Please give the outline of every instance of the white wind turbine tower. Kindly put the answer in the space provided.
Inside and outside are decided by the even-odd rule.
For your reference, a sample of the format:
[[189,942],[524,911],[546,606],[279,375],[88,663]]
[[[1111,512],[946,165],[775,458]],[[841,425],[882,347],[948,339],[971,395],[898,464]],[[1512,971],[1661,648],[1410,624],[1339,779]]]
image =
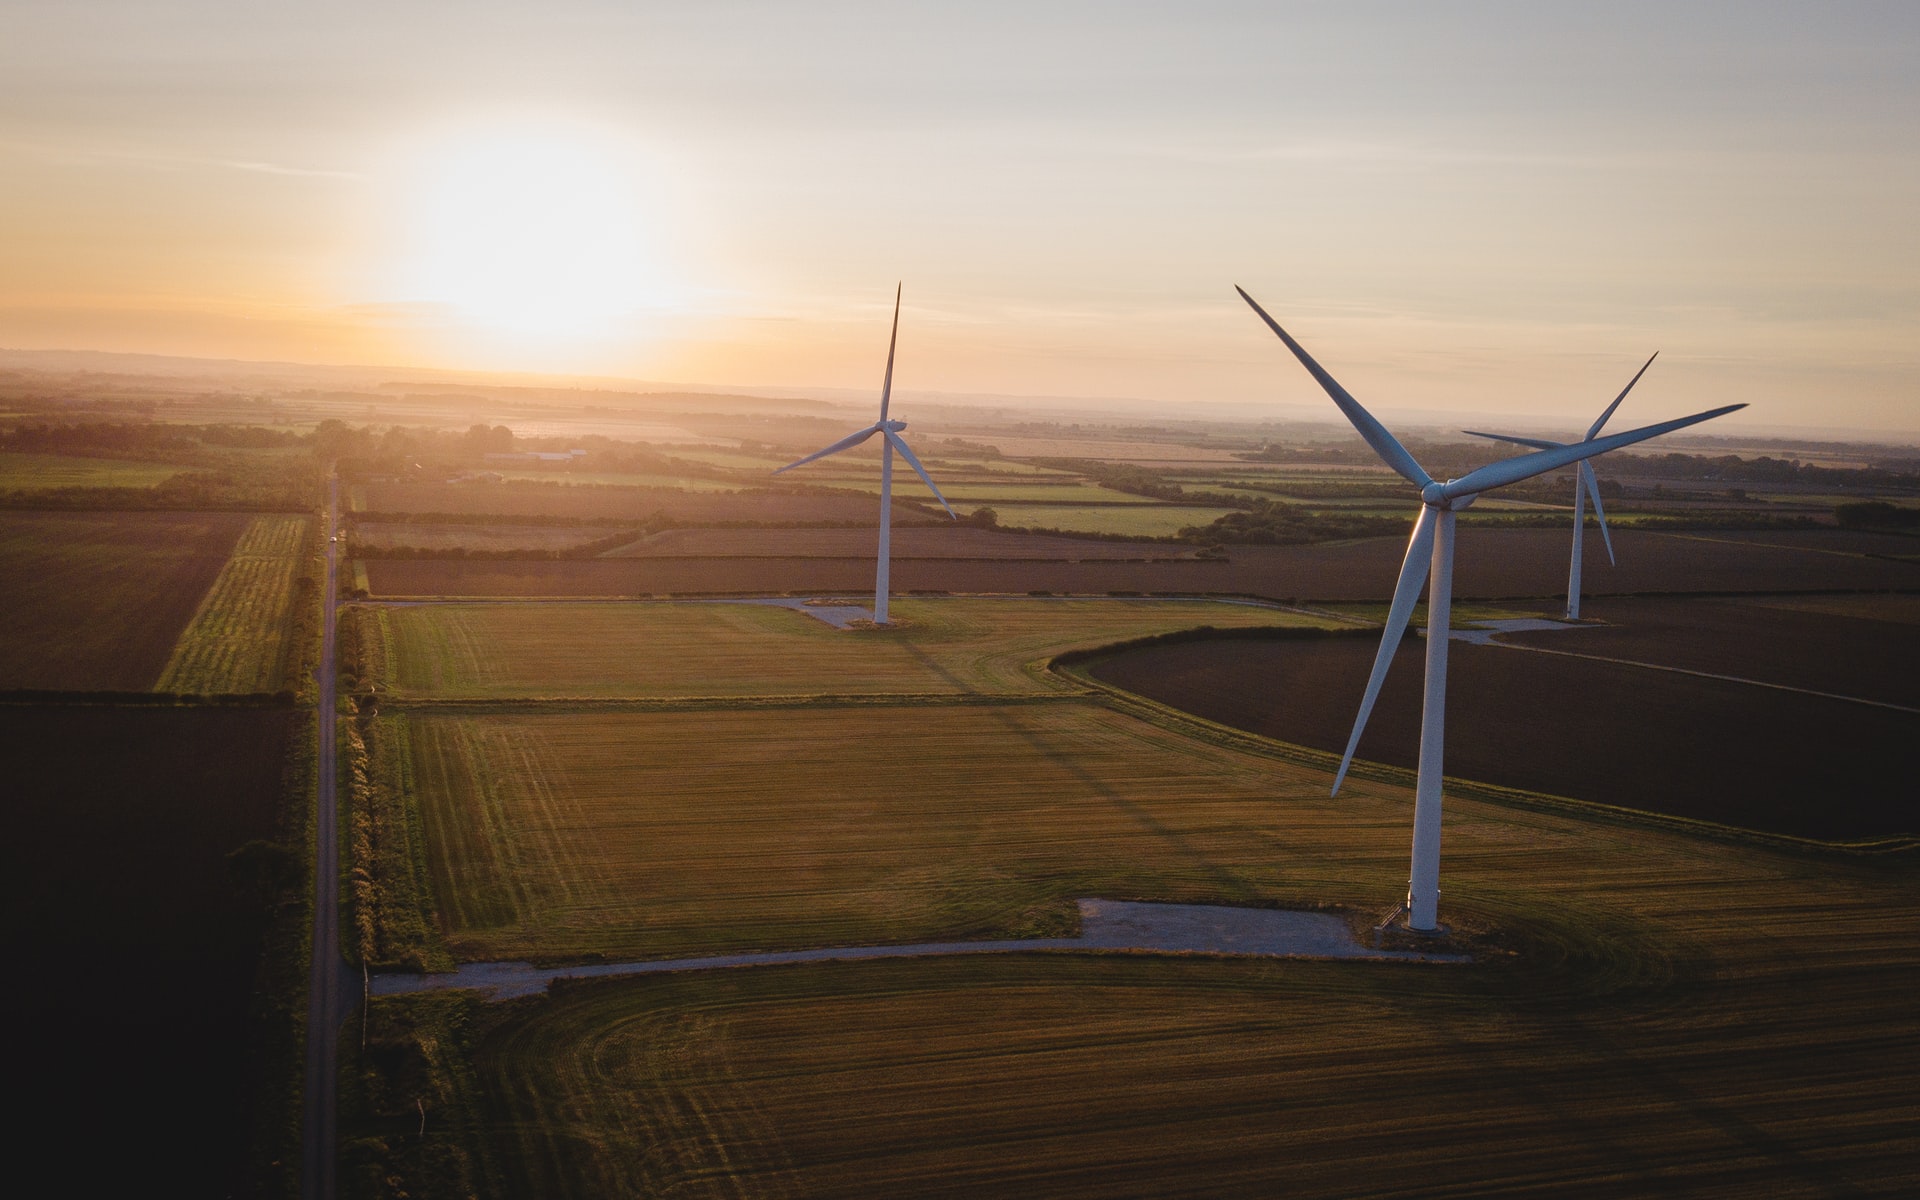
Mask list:
[[907,422],[889,419],[888,414],[900,305],[900,289],[897,284],[896,303],[880,406],[879,420],[872,425],[775,471],[781,473],[861,444],[877,433],[883,435],[880,509],[875,597],[873,611],[875,624],[888,624],[891,510],[892,454],[896,449],[939,500],[950,517],[957,520],[957,516],[919,461],[898,433],[907,427]]
[[1333,790],[1337,795],[1396,649],[1404,635],[1420,592],[1423,567],[1429,575],[1427,660],[1416,792],[1411,871],[1407,903],[1409,928],[1425,933],[1438,929],[1437,917],[1446,677],[1456,512],[1470,505],[1478,494],[1745,407],[1737,404],[1626,432],[1515,457],[1481,467],[1456,480],[1438,481],[1427,474],[1400,443],[1338,383],[1242,289],[1235,288],[1325,390],[1362,437],[1384,462],[1420,490],[1422,505],[1392,599],[1381,644]]
[[[1582,554],[1584,537],[1584,501],[1590,495],[1611,565],[1615,561],[1602,500],[1590,463],[1583,461],[1578,464],[1578,476],[1575,482],[1574,529],[1565,615],[1568,620],[1580,620]],[[1592,441],[1658,355],[1655,353],[1588,430],[1585,440]],[[1537,450],[1558,449],[1567,444],[1548,440],[1464,430],[1468,435],[1530,447]]]

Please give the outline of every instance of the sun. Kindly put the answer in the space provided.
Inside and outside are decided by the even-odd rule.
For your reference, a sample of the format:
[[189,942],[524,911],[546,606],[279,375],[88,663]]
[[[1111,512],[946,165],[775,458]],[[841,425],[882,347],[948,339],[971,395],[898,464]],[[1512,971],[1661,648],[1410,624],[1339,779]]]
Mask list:
[[661,303],[664,285],[656,248],[661,239],[654,184],[631,153],[610,137],[563,126],[507,125],[442,137],[413,155],[405,173],[405,240],[399,256],[397,289],[405,300],[449,307],[466,323],[513,334],[546,337],[584,337],[604,333],[638,310]]

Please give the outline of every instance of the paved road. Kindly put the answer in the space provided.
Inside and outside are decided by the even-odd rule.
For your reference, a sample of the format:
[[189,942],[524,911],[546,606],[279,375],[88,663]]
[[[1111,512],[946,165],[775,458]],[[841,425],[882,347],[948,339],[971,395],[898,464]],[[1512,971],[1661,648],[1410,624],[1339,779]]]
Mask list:
[[348,969],[339,948],[338,907],[337,791],[335,722],[338,543],[333,539],[339,528],[339,485],[337,476],[329,481],[326,527],[327,565],[323,596],[323,644],[316,672],[318,716],[318,778],[315,853],[315,883],[304,1090],[301,1195],[307,1200],[331,1200],[335,1193],[335,1171],[338,1033],[346,1011]]

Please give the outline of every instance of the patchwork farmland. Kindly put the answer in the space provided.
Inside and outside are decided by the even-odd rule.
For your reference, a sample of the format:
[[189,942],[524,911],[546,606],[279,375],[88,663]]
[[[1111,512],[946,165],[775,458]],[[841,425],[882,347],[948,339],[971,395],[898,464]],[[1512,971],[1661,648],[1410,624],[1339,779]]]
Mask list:
[[[865,626],[877,530],[871,458],[770,478],[769,469],[839,435],[828,405],[750,426],[676,409],[650,427],[714,445],[593,441],[551,470],[541,458],[588,426],[518,417],[546,401],[505,390],[513,427],[445,423],[474,397],[314,392],[259,427],[78,424],[45,437],[148,439],[142,460],[5,453],[0,555],[10,590],[0,674],[23,786],[7,916],[29,988],[8,999],[18,1026],[53,1035],[21,1056],[52,1102],[21,1128],[31,1144],[70,1148],[145,1113],[128,1171],[162,1169],[240,1194],[292,1196],[296,1163],[337,1163],[339,1195],[492,1195],[1909,1194],[1920,1182],[1912,1076],[1920,1066],[1914,822],[1896,781],[1913,775],[1917,542],[1889,528],[1814,527],[1825,491],[1632,501],[1620,517],[1735,513],[1712,528],[1615,528],[1618,568],[1588,545],[1589,625],[1457,647],[1445,840],[1442,950],[1472,962],[1342,962],[1012,945],[1099,931],[1077,900],[1163,901],[1327,921],[1364,943],[1405,890],[1411,801],[1405,771],[1419,665],[1399,665],[1345,790],[1327,794],[1405,538],[1402,485],[1381,471],[1264,460],[1268,431],[953,432],[916,443],[966,520],[949,522],[903,474],[895,515],[893,628]],[[1550,613],[1567,572],[1559,506],[1529,495],[1476,507],[1460,531],[1457,622]],[[343,962],[313,959],[342,1002],[333,1073],[299,1071],[307,936],[324,937],[307,883],[337,882]],[[338,868],[306,878],[316,716],[334,720]],[[295,1083],[339,1084],[337,1155],[300,1157]],[[338,705],[309,712],[321,600],[339,601]],[[514,999],[442,987],[511,969],[602,971]],[[766,953],[816,957],[783,965],[616,976],[689,958]],[[315,516],[329,463],[353,509],[335,529]],[[992,952],[858,961],[817,956],[932,945]],[[269,412],[228,389],[221,421]],[[432,425],[354,428],[375,409]],[[339,555],[336,593],[323,597],[325,547]],[[162,441],[195,443],[179,475]]]
[[[1920,978],[1905,869],[1464,794],[1448,800],[1447,919],[1490,938],[1476,967],[1433,969],[1071,956],[826,964],[573,985],[511,1006],[451,995],[379,999],[364,1020],[372,1056],[347,1067],[354,1129],[398,1131],[410,1118],[390,1089],[395,1069],[430,1078],[438,1136],[348,1151],[348,1172],[462,1180],[502,1194],[594,1195],[670,1188],[720,1194],[1169,1194],[1208,1160],[1208,1187],[1340,1195],[1439,1180],[1712,1192],[1787,1178],[1815,1192],[1912,1177],[1913,1138],[1874,1116],[1899,1111],[1920,1038],[1890,1000]],[[1076,896],[1335,907],[1368,921],[1403,887],[1410,794],[1391,775],[1362,772],[1331,800],[1325,759],[1084,690],[1037,665],[1066,649],[1201,624],[1341,624],[1257,608],[1175,601],[903,599],[898,630],[841,630],[788,608],[736,604],[452,603],[362,607],[379,712],[358,721],[414,839],[364,867],[416,899],[384,944],[411,961],[602,961],[825,946],[1052,935],[1072,930]],[[1371,655],[1367,638],[1179,643],[1130,655],[1206,651],[1245,667],[1268,647]],[[1457,1129],[1506,1129],[1498,1153],[1457,1153]],[[1435,1128],[1414,1113],[1445,1098],[1449,1121]]]

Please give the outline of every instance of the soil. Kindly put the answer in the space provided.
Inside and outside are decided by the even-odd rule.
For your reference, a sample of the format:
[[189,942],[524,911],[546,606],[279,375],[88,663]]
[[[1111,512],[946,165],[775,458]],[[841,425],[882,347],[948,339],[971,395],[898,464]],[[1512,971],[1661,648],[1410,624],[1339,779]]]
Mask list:
[[[1731,682],[1454,641],[1450,650],[1446,774],[1495,784],[1818,840],[1851,840],[1920,832],[1910,781],[1920,774],[1920,715]],[[1369,640],[1189,642],[1122,653],[1091,668],[1097,678],[1223,724],[1337,754],[1344,750],[1377,645]],[[1425,642],[1411,638],[1399,649],[1357,757],[1409,768],[1416,764]],[[1797,648],[1738,660],[1748,678],[1788,677],[1806,668]],[[1670,636],[1667,658],[1706,653],[1686,639],[1706,640],[1713,623],[1703,614],[1687,634]],[[1531,635],[1573,650],[1589,631]],[[1660,662],[1661,642],[1648,633],[1645,657]],[[1845,642],[1843,631],[1822,638],[1829,645]]]
[[266,915],[261,901],[235,888],[226,855],[251,839],[275,839],[287,742],[298,714],[278,709],[139,709],[77,706],[7,709],[0,723],[0,755],[8,764],[7,836],[0,840],[0,934],[15,986],[0,992],[0,1017],[13,1032],[8,1058],[9,1086],[30,1103],[10,1132],[69,1181],[61,1189],[94,1194],[138,1194],[160,1179],[196,1180],[196,1190],[217,1196],[247,1185],[251,1145],[252,1009]]

